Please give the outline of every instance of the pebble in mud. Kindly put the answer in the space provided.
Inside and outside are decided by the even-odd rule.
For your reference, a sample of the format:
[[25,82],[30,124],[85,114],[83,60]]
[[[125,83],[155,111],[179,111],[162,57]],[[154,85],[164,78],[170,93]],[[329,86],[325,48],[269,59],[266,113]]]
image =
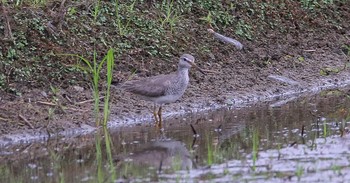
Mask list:
[[73,86],[73,89],[78,92],[83,92],[84,90],[84,88],[79,86]]

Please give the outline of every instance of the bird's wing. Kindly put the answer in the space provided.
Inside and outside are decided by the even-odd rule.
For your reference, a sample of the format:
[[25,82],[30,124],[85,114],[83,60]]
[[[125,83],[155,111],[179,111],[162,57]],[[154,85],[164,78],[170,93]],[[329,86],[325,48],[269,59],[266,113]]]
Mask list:
[[150,97],[155,97],[162,96],[165,94],[166,88],[168,88],[171,84],[171,82],[175,76],[174,72],[173,74],[163,75],[159,75],[151,77],[141,79],[137,80],[133,80],[125,82],[122,86],[122,88],[129,92],[140,95]]

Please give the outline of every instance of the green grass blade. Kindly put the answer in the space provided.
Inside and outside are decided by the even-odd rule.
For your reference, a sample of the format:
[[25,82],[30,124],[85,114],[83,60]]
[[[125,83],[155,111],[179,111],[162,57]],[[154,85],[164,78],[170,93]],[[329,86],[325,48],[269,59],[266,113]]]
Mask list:
[[110,89],[113,75],[112,75],[114,64],[114,54],[113,49],[109,49],[109,50],[106,57],[107,57],[107,89],[105,98],[104,103],[104,125],[107,125],[107,121],[109,117],[110,111],[109,107]]

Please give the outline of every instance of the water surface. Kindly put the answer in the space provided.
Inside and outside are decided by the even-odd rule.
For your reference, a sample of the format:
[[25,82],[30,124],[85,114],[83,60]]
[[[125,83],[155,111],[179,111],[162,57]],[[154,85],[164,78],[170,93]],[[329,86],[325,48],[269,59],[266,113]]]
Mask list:
[[[292,100],[286,103],[277,101],[239,108],[224,108],[219,110],[183,116],[172,121],[166,120],[171,126],[166,125],[164,133],[160,133],[151,125],[144,125],[133,127],[124,127],[112,130],[109,132],[102,130],[96,134],[84,135],[74,138],[60,138],[34,143],[24,143],[13,146],[2,146],[0,152],[0,182],[150,182],[287,182],[310,182],[314,181],[323,182],[350,182],[350,148],[349,135],[350,99],[344,91],[324,91],[317,96],[309,96]],[[190,123],[195,128],[196,136],[191,128]]]

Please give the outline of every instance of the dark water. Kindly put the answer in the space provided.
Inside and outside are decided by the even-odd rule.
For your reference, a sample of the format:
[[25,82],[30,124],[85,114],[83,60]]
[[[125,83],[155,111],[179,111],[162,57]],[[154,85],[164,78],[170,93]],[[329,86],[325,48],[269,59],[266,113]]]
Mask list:
[[[166,120],[171,126],[166,126],[164,134],[160,134],[153,126],[126,127],[113,130],[109,133],[102,130],[97,134],[85,135],[76,138],[56,139],[35,143],[1,147],[0,156],[0,182],[134,182],[299,182],[350,182],[350,140],[348,132],[350,121],[350,100],[346,93],[341,91],[327,91],[315,96],[309,96],[293,100],[285,104],[279,102],[262,104],[240,108],[225,108],[221,110],[181,117],[172,121]],[[191,123],[198,135],[194,135],[190,125]]]

